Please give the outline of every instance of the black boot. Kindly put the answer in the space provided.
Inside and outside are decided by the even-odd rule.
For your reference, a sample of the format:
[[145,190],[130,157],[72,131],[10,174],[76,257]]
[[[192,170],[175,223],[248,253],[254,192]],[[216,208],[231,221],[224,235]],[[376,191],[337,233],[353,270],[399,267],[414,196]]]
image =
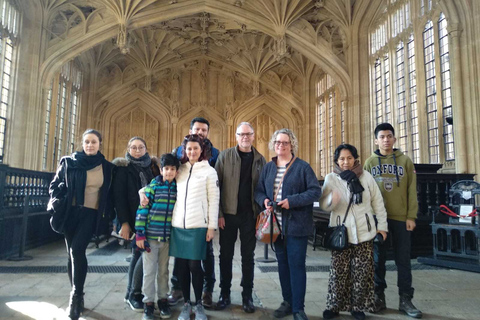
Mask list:
[[69,315],[70,319],[74,320],[78,320],[82,313],[84,309],[84,295],[83,293],[81,294],[72,294],[70,298],[69,309]]
[[422,318],[422,312],[415,307],[411,301],[412,297],[407,294],[402,294],[401,296],[400,294],[399,310],[403,312],[409,316],[415,318]]
[[376,313],[386,309],[386,305],[385,296],[384,292],[377,292],[375,293],[374,308],[375,310],[371,313]]

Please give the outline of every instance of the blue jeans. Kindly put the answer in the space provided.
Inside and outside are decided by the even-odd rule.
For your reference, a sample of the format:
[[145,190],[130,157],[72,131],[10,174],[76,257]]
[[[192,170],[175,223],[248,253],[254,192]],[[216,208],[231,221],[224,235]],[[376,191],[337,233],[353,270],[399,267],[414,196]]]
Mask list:
[[413,298],[414,289],[412,287],[411,261],[410,255],[411,251],[411,231],[406,231],[406,222],[387,219],[389,232],[387,240],[382,244],[374,242],[375,283],[375,293],[383,293],[385,288],[387,288],[387,284],[385,280],[386,270],[385,264],[386,262],[386,255],[389,243],[391,241],[393,245],[394,257],[398,272],[397,275],[397,283],[399,296],[405,294]]
[[285,236],[284,238],[278,238],[275,244],[276,256],[278,263],[279,278],[281,284],[283,300],[288,302],[292,307],[293,314],[304,310],[304,305],[306,290],[306,254],[308,241],[308,237]]

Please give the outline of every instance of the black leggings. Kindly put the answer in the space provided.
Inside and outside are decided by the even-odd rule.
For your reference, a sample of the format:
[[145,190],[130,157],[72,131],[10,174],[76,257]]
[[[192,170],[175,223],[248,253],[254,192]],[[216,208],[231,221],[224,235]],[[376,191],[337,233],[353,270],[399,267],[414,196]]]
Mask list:
[[86,249],[93,235],[97,214],[97,210],[83,207],[72,208],[66,224],[64,232],[68,256],[68,265],[67,263],[68,274],[72,288],[73,293],[79,295],[83,294],[84,286],[88,267],[86,255]]
[[[143,265],[142,252],[138,250],[132,248],[132,256],[129,267],[128,272],[127,299],[134,298],[134,296],[142,293],[143,273]],[[135,241],[135,237],[134,239],[131,241]]]
[[180,258],[176,258],[176,265],[181,286],[184,298],[186,302],[191,301],[190,296],[190,283],[192,283],[196,300],[195,299],[195,304],[201,301],[202,297],[203,279],[203,271],[201,265],[201,260],[189,260]]

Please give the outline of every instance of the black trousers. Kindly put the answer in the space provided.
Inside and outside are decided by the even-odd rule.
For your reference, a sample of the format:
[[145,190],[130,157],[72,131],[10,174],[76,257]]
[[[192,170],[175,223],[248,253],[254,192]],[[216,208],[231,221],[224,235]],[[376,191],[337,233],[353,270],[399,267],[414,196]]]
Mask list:
[[[393,244],[394,257],[398,272],[397,275],[397,283],[399,295],[406,294],[413,298],[414,289],[412,287],[411,261],[410,255],[411,251],[411,231],[406,231],[406,222],[399,221],[388,219],[388,226],[389,232],[388,236]],[[375,283],[375,293],[383,293],[385,288],[387,288],[387,284],[385,280],[386,270],[385,264],[386,260],[386,254],[389,243],[388,239],[382,244],[374,242]]]
[[[207,242],[207,249],[206,260],[203,260],[201,264],[203,272],[204,277],[203,282],[203,291],[208,292],[213,292],[214,286],[216,281],[215,274],[215,263],[213,246],[213,242]],[[173,290],[181,290],[181,282],[180,284],[177,262],[177,258],[175,258],[171,281]]]
[[142,252],[138,250],[132,248],[132,258],[129,265],[128,274],[128,280],[126,297],[127,299],[132,298],[136,295],[142,294],[143,272],[143,265]]
[[241,286],[243,287],[242,298],[251,298],[253,289],[254,271],[254,253],[256,244],[255,231],[255,220],[251,214],[236,215],[224,214],[225,224],[224,229],[220,229],[220,286],[222,295],[230,295],[231,284],[232,280],[232,262],[234,255],[235,243],[240,230],[240,244],[242,268],[242,275]]
[[175,259],[178,275],[185,302],[192,301],[190,297],[190,284],[192,284],[194,290],[195,298],[195,304],[201,301],[202,297],[202,284],[204,275],[202,269],[200,260],[190,260],[179,258]]
[[84,291],[84,287],[88,266],[86,255],[86,249],[93,235],[97,216],[97,210],[83,207],[74,207],[67,220],[64,232],[66,245],[68,256],[68,262],[67,266],[68,274],[72,288],[73,293],[81,295]]

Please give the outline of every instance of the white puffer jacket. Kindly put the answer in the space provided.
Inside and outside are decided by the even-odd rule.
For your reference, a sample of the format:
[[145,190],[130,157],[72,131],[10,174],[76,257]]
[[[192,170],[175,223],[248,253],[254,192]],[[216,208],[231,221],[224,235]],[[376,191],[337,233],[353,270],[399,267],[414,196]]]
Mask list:
[[[348,231],[348,242],[352,244],[356,244],[368,241],[374,238],[378,230],[388,232],[387,219],[387,214],[384,206],[382,194],[370,173],[364,170],[359,180],[365,190],[362,194],[362,203],[358,204],[352,204],[345,223]],[[322,195],[320,202],[322,209],[326,211],[331,211],[329,227],[337,226],[338,216],[342,222],[350,200],[351,193],[348,189],[347,182],[335,173],[330,173],[325,178]],[[327,201],[328,195],[335,189],[341,196],[339,201],[328,206]],[[377,229],[375,226],[375,222],[372,215],[375,214],[378,222]]]
[[218,218],[220,194],[217,173],[209,164],[206,160],[194,164],[193,166],[188,162],[180,166],[176,179],[177,183],[177,197],[172,218],[172,226],[178,228],[183,228],[187,229],[200,228],[216,229],[218,225]]

